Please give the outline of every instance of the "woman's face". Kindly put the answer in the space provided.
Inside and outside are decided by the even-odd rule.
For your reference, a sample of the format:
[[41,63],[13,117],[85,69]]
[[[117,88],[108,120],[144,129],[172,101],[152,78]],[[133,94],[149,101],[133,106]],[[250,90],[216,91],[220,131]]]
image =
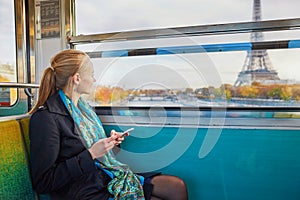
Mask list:
[[84,69],[85,70],[81,70],[83,71],[79,73],[79,81],[77,89],[77,92],[81,94],[90,94],[94,88],[93,85],[94,84],[96,80],[94,77],[94,71],[93,64],[89,61],[88,60],[85,64]]

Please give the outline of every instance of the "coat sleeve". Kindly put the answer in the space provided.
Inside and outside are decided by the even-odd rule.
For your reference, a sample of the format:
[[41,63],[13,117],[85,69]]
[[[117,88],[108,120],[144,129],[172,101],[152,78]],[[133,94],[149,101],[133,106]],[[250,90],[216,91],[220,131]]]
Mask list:
[[49,193],[60,189],[68,184],[72,181],[75,180],[85,173],[88,173],[96,170],[94,163],[88,150],[84,150],[75,156],[63,161],[58,161],[58,158],[60,150],[60,131],[54,114],[50,114],[46,109],[42,111],[38,111],[32,115],[30,122],[30,151],[31,173],[33,188],[39,193]]

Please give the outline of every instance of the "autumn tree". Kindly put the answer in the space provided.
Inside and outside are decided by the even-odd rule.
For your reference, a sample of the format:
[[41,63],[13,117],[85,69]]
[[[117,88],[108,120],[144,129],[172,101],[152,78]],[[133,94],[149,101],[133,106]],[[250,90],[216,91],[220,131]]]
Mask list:
[[258,89],[254,86],[250,86],[246,85],[247,86],[242,86],[237,89],[237,91],[238,95],[244,98],[256,98],[258,93]]
[[234,86],[233,86],[230,84],[222,84],[220,87],[222,91],[222,96],[225,96],[227,100],[230,100],[235,94],[235,90]]
[[299,84],[295,84],[291,87],[292,91],[292,96],[294,100],[299,101],[300,101],[300,85]]
[[103,105],[104,104],[109,104],[111,101],[112,94],[112,90],[108,87],[103,86],[99,86],[96,88],[95,95],[95,101]]
[[112,90],[111,98],[111,102],[114,102],[123,100],[128,96],[128,92],[123,89],[119,87],[114,87]]
[[281,88],[282,92],[281,90],[281,99],[285,100],[289,100],[291,99],[293,94],[292,93],[292,88],[288,85],[283,85]]
[[0,82],[9,82],[9,79],[4,76],[0,74]]

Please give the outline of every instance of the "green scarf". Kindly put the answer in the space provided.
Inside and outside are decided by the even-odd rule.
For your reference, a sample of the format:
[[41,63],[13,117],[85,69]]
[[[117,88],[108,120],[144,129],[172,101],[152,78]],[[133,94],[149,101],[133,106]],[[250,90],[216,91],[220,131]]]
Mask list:
[[[107,154],[102,157],[100,163],[102,168],[109,171],[113,174],[113,179],[109,182],[108,187],[108,191],[113,195],[115,199],[122,200],[144,200],[143,188],[139,180],[139,176],[135,174],[130,170],[128,166],[116,160],[111,150]],[[88,149],[96,142],[100,139],[107,137],[104,130],[101,122],[96,114],[88,104],[82,97],[79,98],[77,108],[73,103],[64,93],[62,90],[59,90],[59,94],[66,107],[71,115],[87,146]]]

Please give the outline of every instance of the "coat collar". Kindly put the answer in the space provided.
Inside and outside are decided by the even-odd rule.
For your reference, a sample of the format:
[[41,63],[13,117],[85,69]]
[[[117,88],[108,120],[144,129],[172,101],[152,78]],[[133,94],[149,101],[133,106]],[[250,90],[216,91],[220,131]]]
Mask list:
[[60,97],[58,92],[57,91],[54,95],[50,96],[48,100],[46,101],[46,105],[48,108],[49,112],[51,112],[63,115],[69,115],[69,113],[67,109],[63,103],[63,102]]

